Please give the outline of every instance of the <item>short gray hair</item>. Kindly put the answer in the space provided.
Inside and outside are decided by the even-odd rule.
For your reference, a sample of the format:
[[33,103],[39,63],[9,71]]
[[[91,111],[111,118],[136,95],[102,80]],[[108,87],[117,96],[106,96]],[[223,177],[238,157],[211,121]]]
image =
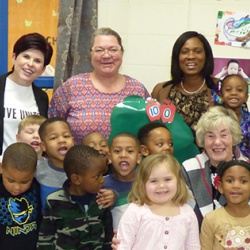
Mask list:
[[233,142],[233,146],[234,146],[240,143],[242,139],[242,135],[241,131],[240,124],[236,115],[233,110],[224,108],[225,107],[219,106],[213,106],[215,107],[210,107],[207,112],[202,115],[197,124],[195,129],[196,131],[196,139],[198,146],[204,148],[204,144],[205,134],[207,131],[215,128],[219,125],[223,124],[227,126],[228,126],[229,129],[232,135]]

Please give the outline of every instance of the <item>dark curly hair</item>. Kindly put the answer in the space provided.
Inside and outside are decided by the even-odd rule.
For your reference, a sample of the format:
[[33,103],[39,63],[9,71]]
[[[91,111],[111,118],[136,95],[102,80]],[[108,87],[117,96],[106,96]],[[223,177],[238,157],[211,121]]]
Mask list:
[[149,134],[151,131],[157,128],[164,128],[169,131],[167,127],[162,123],[158,122],[150,122],[146,124],[139,129],[137,136],[140,142],[140,144],[145,145],[147,141]]
[[98,158],[103,159],[103,157],[98,151],[93,148],[86,145],[76,145],[70,148],[66,154],[64,160],[64,169],[68,178],[70,179],[71,175],[74,174],[83,174],[91,165],[91,160],[96,159]]

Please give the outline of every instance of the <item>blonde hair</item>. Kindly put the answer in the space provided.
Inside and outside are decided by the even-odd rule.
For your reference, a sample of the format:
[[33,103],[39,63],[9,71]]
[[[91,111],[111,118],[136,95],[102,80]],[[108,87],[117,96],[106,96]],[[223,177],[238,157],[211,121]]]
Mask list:
[[24,118],[24,119],[19,122],[18,127],[18,134],[20,134],[20,133],[27,125],[36,124],[40,126],[46,119],[46,118],[40,115],[29,115]]
[[224,108],[225,107],[219,106],[213,106],[215,107],[210,107],[207,112],[203,114],[199,120],[195,129],[196,131],[196,139],[198,146],[204,148],[204,145],[205,133],[214,129],[220,125],[226,125],[229,129],[232,135],[233,143],[233,147],[241,142],[242,136],[240,125],[237,117],[233,110]]
[[128,196],[129,202],[133,202],[139,205],[143,205],[144,203],[148,204],[152,203],[147,195],[145,186],[149,178],[153,168],[157,167],[158,165],[163,163],[167,163],[170,168],[171,172],[176,176],[177,180],[177,191],[175,195],[172,200],[174,202],[181,205],[185,204],[190,197],[186,184],[182,175],[182,171],[181,167],[179,163],[172,155],[168,154],[152,154],[143,159],[139,165],[138,170],[136,173],[134,182],[132,186],[132,189]]

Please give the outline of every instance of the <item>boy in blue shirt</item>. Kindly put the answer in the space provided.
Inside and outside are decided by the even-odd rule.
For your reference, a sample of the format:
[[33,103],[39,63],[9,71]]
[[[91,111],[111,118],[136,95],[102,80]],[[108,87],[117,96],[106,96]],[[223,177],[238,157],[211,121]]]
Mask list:
[[37,180],[40,184],[41,195],[42,209],[44,211],[45,204],[47,195],[61,188],[64,182],[67,178],[65,172],[63,168],[63,164],[64,158],[67,152],[74,144],[74,140],[72,136],[70,128],[67,122],[62,118],[56,117],[46,119],[40,126],[38,130],[41,141],[41,148],[48,158],[44,160],[38,160],[37,169],[35,176]]
[[44,215],[39,236],[38,249],[50,250],[55,249],[67,250],[76,249],[96,249],[111,250],[111,240],[113,236],[112,217],[110,209],[97,204],[96,199],[96,194],[101,188],[103,184],[103,175],[107,169],[107,158],[103,157],[96,149],[83,145],[72,146],[67,153],[64,160],[64,169],[68,178],[63,185],[63,188],[53,193],[48,196]]
[[121,133],[114,136],[110,144],[110,160],[112,164],[113,168],[113,173],[109,175],[104,177],[104,188],[108,189],[112,189],[116,191],[119,195],[118,201],[114,205],[113,209],[111,210],[113,218],[113,228],[117,229],[120,219],[122,215],[126,209],[128,205],[127,197],[132,187],[135,175],[135,170],[137,166],[141,161],[140,146],[139,140],[133,135],[129,133]]
[[[39,135],[41,139],[41,148],[46,154],[48,158],[44,160],[39,160],[35,176],[37,180],[40,184],[41,196],[42,208],[43,212],[45,208],[46,199],[49,194],[61,188],[67,178],[66,174],[63,167],[64,158],[69,149],[74,145],[74,139],[71,133],[69,125],[63,118],[57,117],[49,118],[42,123],[39,129]],[[113,200],[116,198],[112,190],[101,190],[97,197],[98,199],[98,204],[106,204],[103,206],[107,207],[113,204]]]

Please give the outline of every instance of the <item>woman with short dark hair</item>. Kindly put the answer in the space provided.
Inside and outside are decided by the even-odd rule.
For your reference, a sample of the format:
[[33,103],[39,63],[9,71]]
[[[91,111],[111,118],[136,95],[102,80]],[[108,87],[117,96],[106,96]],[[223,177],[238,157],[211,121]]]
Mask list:
[[7,146],[15,142],[16,142],[16,134],[19,122],[28,115],[33,114],[38,114],[47,117],[48,107],[48,97],[45,91],[42,90],[33,83],[44,71],[50,62],[53,52],[51,45],[47,41],[44,36],[38,33],[32,33],[21,36],[15,43],[12,57],[13,67],[11,71],[0,76],[0,163],[1,161],[1,156]]

